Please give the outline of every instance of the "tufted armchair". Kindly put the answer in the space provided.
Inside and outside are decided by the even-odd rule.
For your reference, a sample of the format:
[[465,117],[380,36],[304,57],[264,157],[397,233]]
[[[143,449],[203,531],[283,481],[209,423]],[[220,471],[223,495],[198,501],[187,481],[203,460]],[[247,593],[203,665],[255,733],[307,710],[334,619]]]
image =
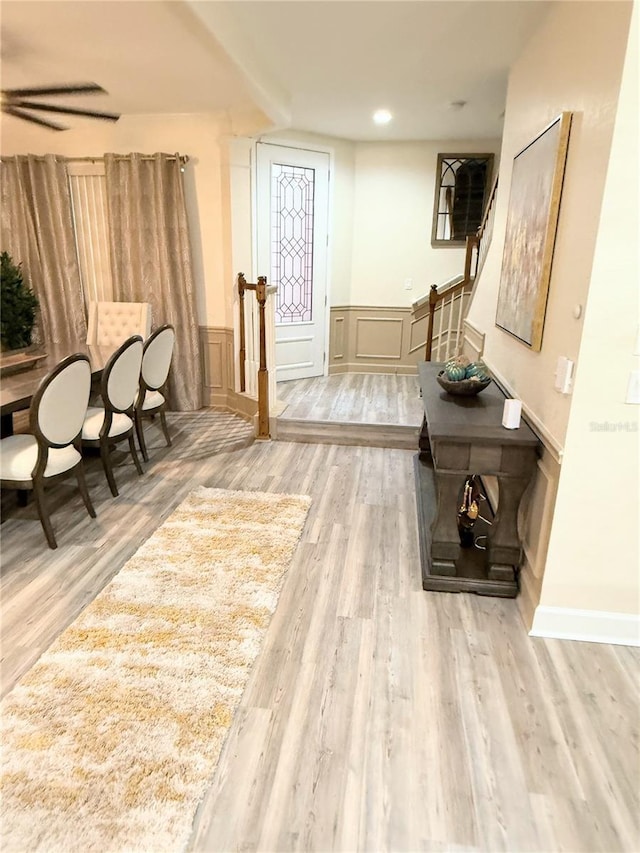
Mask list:
[[151,307],[149,303],[115,302],[90,302],[86,343],[89,345],[108,346],[114,349],[118,347],[126,340],[133,335],[140,335],[144,340],[149,336],[151,329]]

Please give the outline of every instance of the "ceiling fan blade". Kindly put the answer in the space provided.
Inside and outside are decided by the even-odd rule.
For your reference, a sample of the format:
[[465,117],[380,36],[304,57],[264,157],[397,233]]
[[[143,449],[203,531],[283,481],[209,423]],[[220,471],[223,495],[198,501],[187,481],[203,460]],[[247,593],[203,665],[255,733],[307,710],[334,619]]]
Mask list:
[[67,127],[56,123],[45,120],[35,116],[32,116],[22,110],[7,105],[3,105],[2,112],[45,127],[59,131],[68,129]]
[[54,86],[38,87],[11,89],[3,90],[3,93],[11,97],[36,96],[45,96],[61,94],[86,93],[106,93],[102,87],[94,83],[79,83]]
[[34,103],[24,100],[11,100],[10,104],[15,107],[32,110],[58,113],[70,115],[74,115],[102,119],[110,121],[116,121],[120,118],[119,114],[112,113],[108,112],[87,110],[82,108],[66,107],[46,104]]

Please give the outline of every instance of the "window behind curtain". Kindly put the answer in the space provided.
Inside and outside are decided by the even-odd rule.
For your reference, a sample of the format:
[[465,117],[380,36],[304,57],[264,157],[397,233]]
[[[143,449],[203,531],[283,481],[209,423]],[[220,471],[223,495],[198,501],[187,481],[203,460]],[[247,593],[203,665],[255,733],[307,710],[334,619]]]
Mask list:
[[86,310],[91,301],[114,301],[113,283],[110,259],[105,170],[103,162],[69,162],[67,166],[72,202],[76,243]]

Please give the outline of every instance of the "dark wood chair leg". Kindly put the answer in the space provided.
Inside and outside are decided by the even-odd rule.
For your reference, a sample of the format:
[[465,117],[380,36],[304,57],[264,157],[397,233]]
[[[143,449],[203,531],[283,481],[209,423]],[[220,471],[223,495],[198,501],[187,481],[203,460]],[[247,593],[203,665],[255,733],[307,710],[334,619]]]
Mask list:
[[109,445],[105,443],[100,443],[100,451],[101,459],[107,480],[109,484],[112,495],[115,497],[119,495],[113,472]]
[[87,486],[82,463],[80,463],[76,468],[75,472],[78,483],[79,490],[84,502],[86,508],[89,514],[92,518],[96,518],[96,513],[89,494]]
[[143,458],[145,462],[149,462],[149,458],[143,431],[142,417],[140,413],[136,411],[135,418],[135,425],[138,441]]
[[166,420],[164,409],[160,409],[160,416],[162,429],[166,440],[167,446],[172,446],[171,438],[168,430],[168,426]]
[[52,526],[50,520],[49,514],[44,495],[44,490],[42,484],[34,480],[33,488],[34,498],[39,516],[48,544],[51,549],[57,549],[57,544]]
[[144,472],[142,468],[136,451],[134,439],[132,431],[128,439],[130,451],[132,456],[139,476],[142,476]]

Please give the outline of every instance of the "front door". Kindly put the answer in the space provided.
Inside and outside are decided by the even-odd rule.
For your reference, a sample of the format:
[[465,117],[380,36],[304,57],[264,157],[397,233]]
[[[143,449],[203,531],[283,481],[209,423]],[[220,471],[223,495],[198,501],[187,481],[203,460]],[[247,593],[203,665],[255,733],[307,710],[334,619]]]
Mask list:
[[257,144],[257,244],[258,274],[267,271],[268,283],[277,287],[275,310],[276,335],[275,341],[276,377],[278,381],[319,376],[325,373],[327,314],[327,253],[329,154],[263,143]]

